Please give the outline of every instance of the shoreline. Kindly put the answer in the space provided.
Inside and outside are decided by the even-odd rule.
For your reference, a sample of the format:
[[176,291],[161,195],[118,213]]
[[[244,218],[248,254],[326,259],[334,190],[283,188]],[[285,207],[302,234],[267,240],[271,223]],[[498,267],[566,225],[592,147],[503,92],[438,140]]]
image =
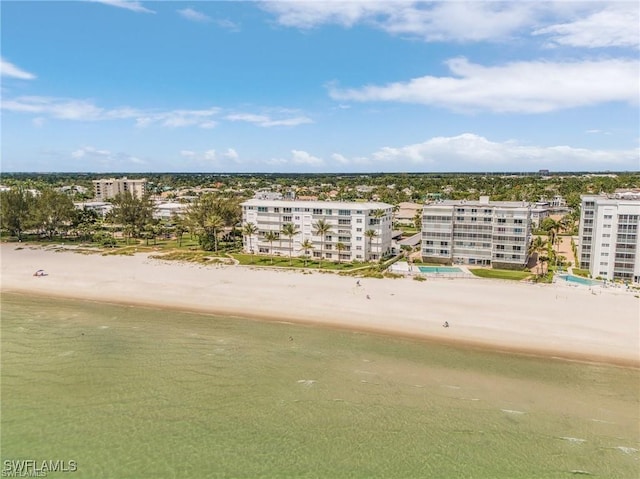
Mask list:
[[[589,288],[561,284],[537,285],[480,279],[430,279],[420,282],[409,279],[361,279],[362,287],[355,286],[356,278],[340,276],[331,273],[265,270],[250,266],[208,266],[151,259],[145,254],[130,256],[110,256],[78,254],[69,249],[62,252],[28,245],[3,244],[0,249],[2,262],[1,292],[80,300],[223,316],[363,332],[508,354],[640,368],[640,301],[629,292],[604,290],[594,295]],[[33,271],[44,269],[49,276],[33,277]],[[451,328],[441,328],[445,320],[451,324]]]

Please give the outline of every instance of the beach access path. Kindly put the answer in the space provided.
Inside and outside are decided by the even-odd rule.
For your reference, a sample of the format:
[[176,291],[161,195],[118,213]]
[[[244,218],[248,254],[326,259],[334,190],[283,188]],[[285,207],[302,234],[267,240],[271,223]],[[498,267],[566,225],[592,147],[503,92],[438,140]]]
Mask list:
[[[573,286],[562,281],[554,284],[537,284],[477,278],[438,278],[416,281],[410,278],[392,279],[360,278],[360,286],[356,285],[357,278],[319,271],[306,272],[284,269],[229,265],[209,265],[152,259],[146,254],[127,256],[77,253],[72,251],[9,243],[0,246],[1,271],[0,282],[2,292],[91,300],[280,321],[287,321],[405,336],[505,351],[640,367],[640,300],[637,293],[615,288],[608,289]],[[37,277],[32,274],[42,268],[48,276]],[[441,327],[448,320],[449,328]]]

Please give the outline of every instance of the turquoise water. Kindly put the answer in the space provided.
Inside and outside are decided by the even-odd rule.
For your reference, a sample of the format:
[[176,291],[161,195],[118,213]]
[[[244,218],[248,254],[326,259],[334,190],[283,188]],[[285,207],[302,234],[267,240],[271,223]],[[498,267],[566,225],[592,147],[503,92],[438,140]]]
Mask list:
[[561,278],[568,282],[572,282],[587,286],[602,285],[601,281],[594,280],[578,276],[568,275],[560,275]]
[[597,364],[583,364],[457,348],[428,342],[304,326],[86,302],[30,298],[6,294],[2,296],[2,414],[0,420],[1,462],[22,459],[73,461],[78,467],[75,473],[49,473],[51,478],[439,478],[569,478],[584,470],[597,477],[636,478],[639,471],[640,371]]
[[425,273],[464,273],[461,269],[457,267],[437,266],[418,266],[420,272]]

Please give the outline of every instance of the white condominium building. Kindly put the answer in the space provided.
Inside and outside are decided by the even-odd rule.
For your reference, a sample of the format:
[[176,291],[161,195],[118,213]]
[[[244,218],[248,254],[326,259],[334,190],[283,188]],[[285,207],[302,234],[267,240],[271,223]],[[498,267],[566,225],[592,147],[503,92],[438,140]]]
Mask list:
[[[359,261],[377,260],[391,251],[392,221],[392,206],[385,203],[376,203],[276,200],[251,199],[242,203],[243,225],[251,223],[257,227],[257,232],[250,236],[244,236],[243,242],[244,252],[250,252],[288,256],[303,256],[305,252],[301,245],[307,239],[314,247],[307,253],[314,258],[324,258],[332,260]],[[288,237],[281,232],[285,224],[293,224],[298,232],[292,238],[292,246]],[[316,225],[319,220],[323,220],[330,225],[330,230],[323,236],[317,233]],[[266,232],[274,232],[277,239],[271,242],[265,239]],[[376,233],[366,233],[370,230]]]
[[595,278],[600,277],[611,280],[616,279],[640,282],[640,238],[638,234],[640,223],[640,193],[627,192],[608,195],[588,195],[582,196],[579,248],[579,260],[580,268],[589,270],[591,276]]
[[492,265],[499,268],[521,268],[527,263],[531,231],[531,208],[528,203],[518,202],[490,202],[488,196],[482,196],[478,201],[460,200],[444,200],[425,205],[423,209],[422,232],[422,256],[425,261],[441,263],[452,263],[478,265]]
[[104,201],[114,197],[120,193],[129,192],[135,197],[140,198],[145,195],[147,179],[139,179],[135,180],[124,177],[120,179],[111,178],[107,179],[93,180],[94,194],[96,201]]

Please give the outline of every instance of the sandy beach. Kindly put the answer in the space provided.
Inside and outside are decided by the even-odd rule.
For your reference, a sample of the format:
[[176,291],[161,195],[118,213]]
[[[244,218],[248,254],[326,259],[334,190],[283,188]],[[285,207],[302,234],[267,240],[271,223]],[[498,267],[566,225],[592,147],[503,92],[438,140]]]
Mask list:
[[[356,278],[314,271],[310,273],[243,266],[209,266],[152,259],[145,254],[130,256],[108,256],[61,251],[26,245],[5,244],[1,246],[1,291],[32,295],[51,296],[177,309],[269,320],[297,322],[407,336],[536,355],[603,362],[640,367],[640,300],[622,288],[593,288],[566,284],[540,285],[474,278],[462,279],[429,279],[421,283],[412,279],[360,279],[361,286],[356,285]],[[42,268],[48,276],[35,277],[33,272]],[[449,321],[450,328],[442,328],[443,321]]]

